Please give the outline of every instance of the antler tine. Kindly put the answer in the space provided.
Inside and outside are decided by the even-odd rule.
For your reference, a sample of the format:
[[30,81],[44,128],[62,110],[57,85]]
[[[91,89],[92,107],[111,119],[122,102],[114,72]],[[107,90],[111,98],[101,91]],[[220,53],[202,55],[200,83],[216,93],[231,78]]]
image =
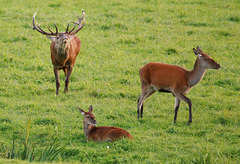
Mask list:
[[38,30],[40,30],[42,34],[46,34],[46,33],[41,27],[40,29],[40,25],[41,24],[37,25]]
[[68,33],[69,25],[69,23],[68,23],[66,31],[66,33]]
[[52,30],[47,26],[48,30],[53,34],[54,34]]
[[[74,26],[75,28],[76,24],[78,24],[78,26],[77,30],[76,30],[72,32],[72,31],[67,33],[71,34],[69,35],[74,35],[75,34],[82,29],[85,23],[85,12],[82,10],[83,15],[80,19],[79,17],[76,13],[76,15],[78,19],[78,23],[76,23],[74,21],[75,26]],[[82,26],[81,24],[82,22]]]
[[79,23],[72,21],[69,22],[79,25]]
[[76,23],[73,28],[68,32],[69,34],[75,29],[76,25]]
[[58,33],[57,27],[55,23],[54,24],[56,28],[56,33],[53,33],[47,26],[48,30],[52,33],[49,33],[45,31],[41,28],[40,29],[40,24],[38,25],[35,24],[35,20],[36,12],[35,12],[32,19],[33,26],[32,26],[29,24],[32,29],[35,30],[36,30],[42,34],[47,35],[57,35]]
[[54,21],[54,25],[56,29],[56,33],[54,34],[58,34],[58,29]]
[[43,34],[43,32],[37,28],[35,24],[35,20],[36,12],[35,12],[32,19],[33,26],[30,25],[30,23],[29,23],[30,27],[34,30],[36,29],[37,31]]

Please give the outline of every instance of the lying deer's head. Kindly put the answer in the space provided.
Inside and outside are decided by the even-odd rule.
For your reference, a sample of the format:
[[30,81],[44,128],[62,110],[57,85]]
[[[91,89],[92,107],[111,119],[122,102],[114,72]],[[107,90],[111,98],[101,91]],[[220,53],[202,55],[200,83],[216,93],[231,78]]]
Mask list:
[[[61,33],[58,32],[58,29],[55,23],[54,22],[55,29],[56,27],[56,31],[55,33],[48,27],[47,27],[50,32],[47,32],[40,28],[40,24],[38,25],[35,24],[35,20],[36,12],[35,13],[33,16],[32,20],[33,26],[32,26],[29,24],[33,30],[37,30],[40,33],[47,36],[51,41],[57,43],[55,44],[60,45],[68,43],[75,35],[78,32],[83,28],[85,21],[85,13],[82,9],[83,16],[80,19],[78,15],[77,14],[78,22],[78,23],[70,21],[72,23],[74,23],[74,27],[70,30],[69,29],[69,24],[68,22],[67,28],[65,32]],[[74,30],[76,27],[77,24],[78,26],[78,27],[74,32]]]
[[86,125],[91,125],[96,126],[97,124],[97,120],[96,122],[95,117],[92,112],[93,109],[91,104],[89,107],[89,112],[85,112],[85,111],[78,107],[79,111],[81,112],[84,117],[84,123],[88,124]]

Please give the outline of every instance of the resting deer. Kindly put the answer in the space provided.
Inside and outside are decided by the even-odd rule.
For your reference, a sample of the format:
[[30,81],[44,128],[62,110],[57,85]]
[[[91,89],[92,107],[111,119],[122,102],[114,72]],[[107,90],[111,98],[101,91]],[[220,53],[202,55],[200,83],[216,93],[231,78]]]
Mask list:
[[216,62],[208,55],[202,52],[202,51],[198,45],[197,49],[193,48],[194,53],[198,56],[195,62],[193,70],[189,71],[179,66],[160,63],[149,63],[139,69],[141,84],[141,94],[138,100],[138,118],[143,117],[143,104],[146,99],[150,96],[157,91],[160,92],[168,92],[172,93],[175,97],[175,108],[174,123],[176,123],[178,110],[180,105],[181,100],[188,103],[189,109],[189,117],[188,124],[192,123],[192,104],[190,99],[185,96],[190,90],[194,86],[200,82],[204,75],[207,69],[219,69],[220,65]]
[[95,121],[95,117],[92,112],[93,109],[91,104],[89,107],[89,112],[85,112],[85,111],[78,107],[78,108],[83,115],[84,116],[84,120],[83,125],[84,133],[87,139],[87,141],[94,140],[92,141],[103,142],[114,141],[118,139],[124,138],[128,138],[133,139],[130,133],[123,129],[115,127],[109,126],[102,126],[96,127],[97,123],[96,119]]
[[[76,58],[80,50],[81,44],[80,40],[75,34],[81,30],[83,28],[85,20],[85,14],[83,10],[83,17],[81,18],[78,17],[78,23],[73,22],[71,22],[75,24],[73,28],[69,31],[69,23],[68,23],[66,31],[62,33],[59,33],[56,24],[54,23],[55,29],[56,27],[56,32],[54,33],[51,29],[47,27],[50,32],[45,32],[41,27],[40,29],[40,24],[38,25],[35,24],[35,18],[36,12],[33,16],[32,20],[33,26],[30,25],[33,30],[37,30],[40,33],[47,36],[47,38],[51,40],[52,42],[50,47],[51,53],[51,57],[52,63],[54,67],[54,70],[56,82],[56,95],[60,94],[59,93],[60,82],[59,79],[59,70],[63,69],[63,70],[65,74],[65,90],[64,88],[65,93],[68,92],[68,86],[70,78]],[[74,30],[77,24],[78,28],[74,31]],[[84,22],[81,24],[82,20]]]

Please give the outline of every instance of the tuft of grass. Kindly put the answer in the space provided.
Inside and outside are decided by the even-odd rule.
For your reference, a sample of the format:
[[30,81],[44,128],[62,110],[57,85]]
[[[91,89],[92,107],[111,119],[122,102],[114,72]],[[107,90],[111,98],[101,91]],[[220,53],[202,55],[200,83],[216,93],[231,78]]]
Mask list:
[[52,137],[48,143],[47,144],[44,150],[42,151],[40,156],[39,159],[36,159],[35,150],[36,144],[31,144],[28,142],[29,140],[30,133],[31,119],[29,119],[27,129],[26,137],[24,142],[19,142],[21,143],[17,145],[16,142],[16,138],[14,133],[13,132],[12,143],[12,147],[10,148],[6,147],[2,142],[0,145],[0,157],[6,159],[16,159],[25,160],[29,162],[35,161],[42,162],[51,162],[55,160],[60,154],[64,149],[64,147],[62,147],[58,141],[57,137],[52,136]]
[[60,145],[57,138],[54,138],[54,135],[48,143],[44,150],[42,152],[39,159],[37,160],[40,162],[51,162],[55,160],[59,154],[63,151],[65,147],[60,146]]
[[174,48],[168,48],[166,51],[167,55],[176,54],[178,54],[177,50]]
[[229,19],[227,20],[234,22],[239,22],[240,21],[240,17],[238,16],[232,16],[227,18]]

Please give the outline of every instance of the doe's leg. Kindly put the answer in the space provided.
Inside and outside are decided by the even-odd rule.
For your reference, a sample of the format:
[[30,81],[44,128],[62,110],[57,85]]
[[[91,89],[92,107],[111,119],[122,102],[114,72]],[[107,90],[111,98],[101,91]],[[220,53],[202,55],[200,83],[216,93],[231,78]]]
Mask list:
[[174,121],[174,125],[176,123],[178,111],[180,104],[180,98],[179,100],[176,96],[175,101],[175,108]]
[[188,124],[189,126],[191,122],[192,124],[192,104],[191,100],[181,93],[174,93],[174,94],[176,97],[177,98],[184,101],[184,102],[188,103],[189,107],[189,117]]
[[144,101],[154,93],[157,92],[151,87],[144,87],[146,88],[142,88],[142,91],[140,97],[138,101],[138,111],[137,109],[138,115],[138,120],[141,116],[142,119],[143,115],[143,105]]

